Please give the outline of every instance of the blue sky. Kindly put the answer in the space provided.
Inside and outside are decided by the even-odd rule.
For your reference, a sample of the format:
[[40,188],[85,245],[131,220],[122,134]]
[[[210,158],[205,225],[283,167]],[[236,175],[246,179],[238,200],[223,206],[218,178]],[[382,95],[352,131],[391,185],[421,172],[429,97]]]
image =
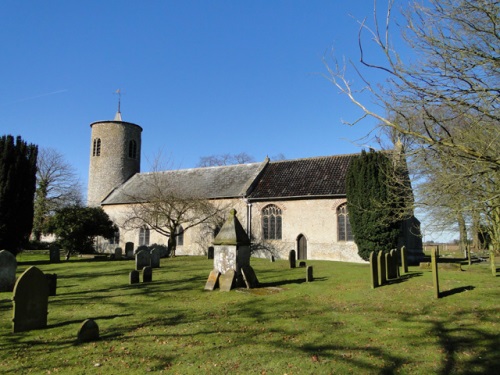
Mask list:
[[[148,160],[161,151],[176,168],[193,168],[202,156],[246,152],[258,161],[283,153],[287,159],[358,152],[360,148],[356,141],[367,133],[375,123],[368,121],[354,127],[342,124],[342,120],[354,120],[360,113],[325,77],[324,58],[329,61],[332,50],[338,58],[359,60],[357,20],[373,17],[373,0],[288,0],[232,0],[135,1],[69,0],[0,0],[0,129],[2,134],[20,135],[27,141],[59,150],[74,167],[86,187],[90,144],[90,124],[96,121],[113,119],[117,108],[117,88],[122,90],[121,109],[123,120],[143,126],[142,171],[148,171]],[[354,84],[360,80],[351,73]],[[368,76],[373,81],[382,77]]]

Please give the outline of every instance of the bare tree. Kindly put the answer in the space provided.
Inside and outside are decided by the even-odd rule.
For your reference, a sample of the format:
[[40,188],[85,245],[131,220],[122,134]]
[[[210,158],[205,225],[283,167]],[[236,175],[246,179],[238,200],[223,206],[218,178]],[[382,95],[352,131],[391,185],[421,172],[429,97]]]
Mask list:
[[80,204],[83,202],[82,191],[82,186],[73,167],[65,159],[63,155],[53,148],[41,148],[38,154],[36,179],[37,177],[37,184],[35,196],[34,219],[32,234],[35,240],[40,240],[43,229],[44,222],[55,210],[69,205]]
[[[402,31],[403,39],[411,50],[413,60],[405,60],[396,50],[391,42],[392,33],[393,1],[389,0],[384,25],[378,22],[377,5],[375,1],[374,24],[370,28],[365,21],[360,22],[359,44],[360,48],[360,65],[354,63],[327,65],[330,81],[363,111],[361,117],[349,123],[353,125],[367,117],[378,119],[380,128],[390,128],[395,134],[410,140],[416,159],[420,162],[433,158],[438,160],[436,169],[429,163],[427,188],[436,191],[435,198],[446,189],[449,199],[441,200],[460,222],[458,213],[469,213],[479,208],[481,218],[492,228],[490,233],[495,247],[500,248],[500,216],[500,204],[498,187],[500,168],[500,131],[500,61],[499,57],[500,27],[499,3],[495,0],[430,0],[426,6],[415,0],[403,13],[407,20]],[[363,39],[366,32],[370,35],[382,56],[383,63],[372,63],[380,56],[366,56]],[[365,78],[364,69],[374,70],[387,76],[385,84],[379,86]],[[363,83],[363,87],[355,88],[348,77],[347,70],[350,65]],[[368,92],[371,96],[371,104],[366,104],[362,95]],[[431,174],[438,171],[440,176],[433,185]],[[458,196],[461,206],[452,203]]]
[[222,166],[226,165],[241,164],[250,163],[256,161],[253,157],[244,152],[237,154],[231,154],[227,153],[223,154],[200,157],[199,163],[196,165],[199,167]]

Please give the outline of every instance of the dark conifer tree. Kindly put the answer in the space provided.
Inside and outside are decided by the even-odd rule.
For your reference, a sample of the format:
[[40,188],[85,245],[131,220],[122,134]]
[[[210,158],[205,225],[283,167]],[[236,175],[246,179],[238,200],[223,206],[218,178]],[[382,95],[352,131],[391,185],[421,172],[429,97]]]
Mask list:
[[15,138],[10,135],[0,136],[0,249],[6,249],[16,254],[29,239],[33,223],[33,213],[34,195],[36,187],[36,165],[38,149],[36,145],[27,143],[19,136]]

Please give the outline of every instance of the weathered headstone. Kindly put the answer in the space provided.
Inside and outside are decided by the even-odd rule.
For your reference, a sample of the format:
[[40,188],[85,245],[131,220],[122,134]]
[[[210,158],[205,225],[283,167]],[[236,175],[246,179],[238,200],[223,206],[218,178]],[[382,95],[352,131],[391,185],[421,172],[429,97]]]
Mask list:
[[147,266],[142,269],[142,276],[143,282],[152,282],[152,268],[149,266]]
[[139,277],[140,276],[139,271],[135,270],[134,270],[129,273],[129,282],[130,284],[134,284],[139,283],[140,280]]
[[313,266],[307,266],[306,270],[306,282],[312,282],[313,280]]
[[81,325],[79,329],[77,334],[77,338],[79,342],[89,342],[94,341],[99,339],[99,328],[96,322],[92,319],[86,319]]
[[295,250],[290,250],[289,255],[289,260],[290,268],[296,268],[296,254]]
[[60,261],[60,249],[58,245],[54,243],[55,244],[51,244],[49,248],[49,257],[50,263],[59,263]]
[[214,248],[215,247],[211,246],[208,248],[207,259],[210,259],[208,260],[214,259]]
[[15,285],[13,296],[13,333],[35,329],[46,328],[47,324],[49,290],[47,280],[43,272],[34,266],[31,266],[20,276]]
[[275,258],[274,255],[271,255],[270,260],[273,264],[275,262]]
[[403,274],[404,274],[408,273],[408,264],[406,247],[402,245],[401,250],[401,256],[402,270]]
[[386,276],[386,280],[390,280],[391,278],[391,260],[390,253],[384,253],[385,272]]
[[126,242],[125,247],[125,256],[128,258],[133,258],[134,250],[134,243],[132,242]]
[[300,261],[299,263],[299,267],[303,268],[307,266],[305,265],[307,265],[305,261]]
[[116,247],[118,248],[115,248],[114,252],[114,256],[115,260],[121,260],[123,255],[123,252],[121,247]]
[[46,273],[45,276],[48,284],[49,292],[48,296],[56,296],[57,284],[57,274],[52,274]]
[[154,248],[150,253],[150,264],[151,268],[160,268],[160,263],[161,253],[160,249],[156,248]]
[[216,288],[219,287],[219,279],[220,273],[216,270],[212,270],[209,275],[207,282],[204,289],[207,290],[212,291]]
[[389,270],[390,279],[396,279],[397,277],[397,267],[398,269],[397,262],[397,256],[395,251],[393,250],[391,250],[389,254],[389,261],[390,265]]
[[433,276],[433,283],[435,295],[436,299],[440,297],[439,287],[438,268],[438,260],[437,262],[438,254],[438,249],[432,249],[431,254],[431,265]]
[[219,279],[220,291],[230,291],[233,287],[233,286],[235,279],[235,271],[233,270],[229,270],[224,274],[219,275]]
[[257,288],[259,285],[259,283],[254,270],[251,266],[247,265],[241,268],[241,270],[246,286],[248,289]]
[[149,251],[145,250],[139,250],[135,255],[135,266],[136,270],[141,271],[144,267],[149,266],[150,266],[151,262],[151,259]]
[[370,264],[371,284],[371,288],[373,289],[379,286],[378,279],[378,268],[376,252],[372,251],[369,258]]
[[16,274],[17,264],[16,257],[10,252],[6,250],[0,250],[0,292],[12,291],[16,282]]
[[386,264],[384,252],[381,249],[378,253],[377,259],[378,271],[378,279],[379,277],[378,284],[381,286],[385,284],[386,282]]

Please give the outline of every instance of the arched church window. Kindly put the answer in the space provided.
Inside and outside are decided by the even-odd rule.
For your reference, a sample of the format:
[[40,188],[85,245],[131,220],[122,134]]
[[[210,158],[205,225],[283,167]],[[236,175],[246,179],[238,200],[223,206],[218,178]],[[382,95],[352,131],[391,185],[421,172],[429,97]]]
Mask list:
[[93,142],[93,156],[100,156],[101,148],[101,142],[100,138],[95,138]]
[[262,211],[262,231],[264,239],[282,239],[282,213],[281,209],[274,205],[269,205],[264,207]]
[[150,229],[145,226],[144,226],[140,228],[139,235],[139,246],[146,245],[144,246],[149,246],[150,238]]
[[338,241],[353,241],[353,237],[350,224],[348,211],[347,208],[347,204],[343,204],[337,208],[338,233]]
[[182,226],[178,226],[176,230],[176,244],[179,246],[183,246],[184,240],[184,230]]
[[137,144],[135,140],[131,140],[129,143],[129,157],[135,159],[137,156]]

